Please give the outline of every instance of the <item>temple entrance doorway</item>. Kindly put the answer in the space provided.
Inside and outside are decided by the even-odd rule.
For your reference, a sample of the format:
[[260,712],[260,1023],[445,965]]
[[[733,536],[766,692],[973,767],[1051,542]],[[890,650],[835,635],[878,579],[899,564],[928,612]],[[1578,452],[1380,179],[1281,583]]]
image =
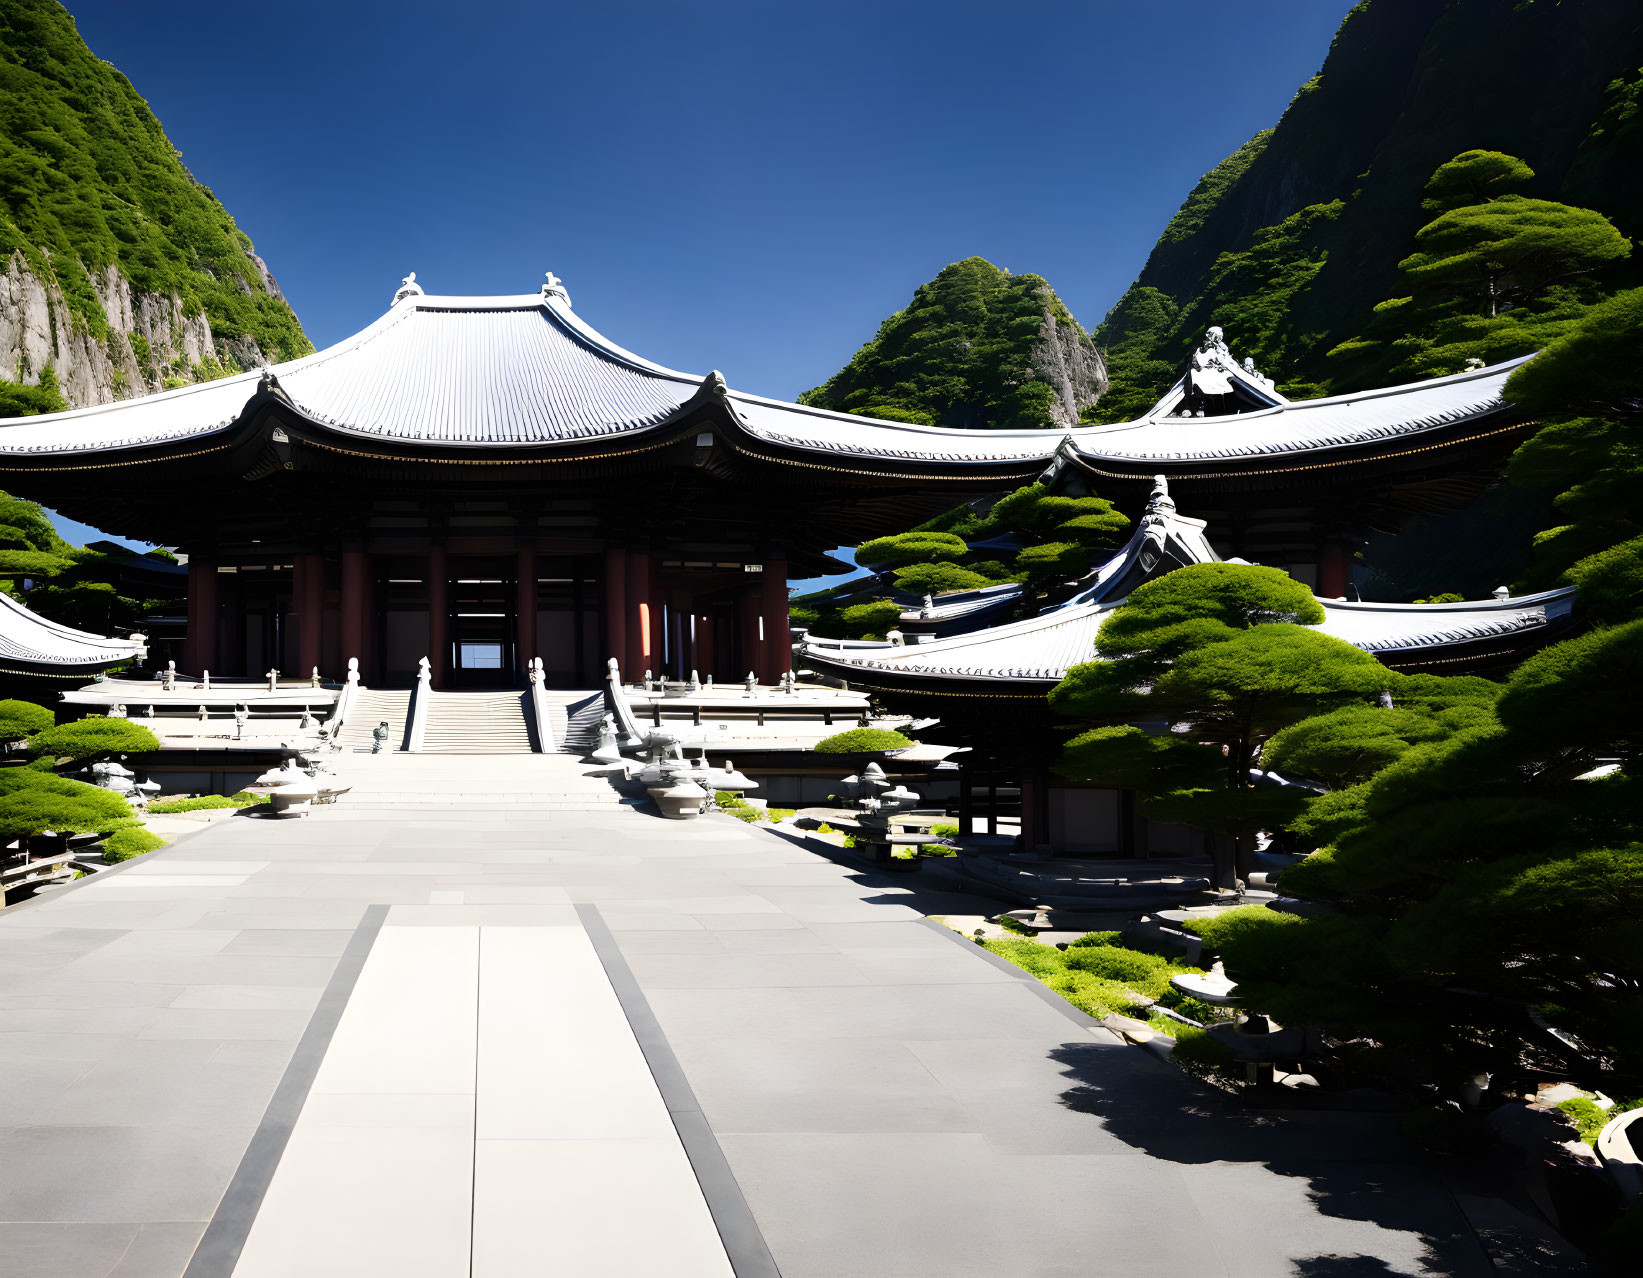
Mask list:
[[518,588],[513,575],[481,575],[483,568],[476,572],[465,571],[451,581],[449,591],[450,609],[448,666],[453,687],[467,689],[512,687],[516,684],[515,633],[515,606]]

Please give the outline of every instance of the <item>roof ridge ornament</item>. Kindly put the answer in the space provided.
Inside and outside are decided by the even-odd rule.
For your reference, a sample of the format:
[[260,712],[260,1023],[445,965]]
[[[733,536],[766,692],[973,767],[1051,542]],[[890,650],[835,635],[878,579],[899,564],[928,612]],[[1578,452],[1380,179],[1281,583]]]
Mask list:
[[562,279],[550,270],[544,274],[546,279],[541,291],[545,301],[556,297],[562,299],[567,308],[571,306],[571,301]]
[[424,291],[421,286],[416,283],[416,272],[412,271],[402,279],[401,286],[394,296],[393,303],[397,304],[407,297],[424,295]]
[[721,401],[728,401],[729,389],[727,383],[722,373],[718,370],[711,370],[701,383],[701,393]]

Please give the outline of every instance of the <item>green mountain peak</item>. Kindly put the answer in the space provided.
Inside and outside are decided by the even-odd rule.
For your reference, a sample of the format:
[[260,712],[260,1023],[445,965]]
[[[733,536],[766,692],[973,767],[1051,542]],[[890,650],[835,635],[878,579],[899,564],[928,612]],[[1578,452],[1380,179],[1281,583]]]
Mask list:
[[1048,428],[1076,424],[1103,394],[1107,384],[1106,367],[1094,342],[1041,276],[1013,274],[977,256],[948,265],[934,279],[916,289],[909,306],[885,319],[875,336],[829,382],[800,396],[800,402],[873,417],[965,428]]

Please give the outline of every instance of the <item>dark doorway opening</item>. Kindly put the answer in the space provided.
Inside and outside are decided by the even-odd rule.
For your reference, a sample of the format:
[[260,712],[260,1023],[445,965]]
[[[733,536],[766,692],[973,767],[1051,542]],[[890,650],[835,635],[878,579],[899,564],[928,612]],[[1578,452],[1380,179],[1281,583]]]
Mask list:
[[474,575],[458,575],[450,584],[450,643],[449,664],[454,688],[491,688],[512,687],[515,683],[515,630],[516,582],[512,576]]

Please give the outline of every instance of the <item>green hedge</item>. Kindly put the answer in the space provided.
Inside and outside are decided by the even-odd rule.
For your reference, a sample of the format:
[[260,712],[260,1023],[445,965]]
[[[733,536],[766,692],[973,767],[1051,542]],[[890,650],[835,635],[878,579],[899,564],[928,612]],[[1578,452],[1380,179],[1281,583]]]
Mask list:
[[54,726],[55,718],[52,711],[31,702],[12,699],[0,700],[0,743],[22,740]]
[[90,717],[40,731],[30,738],[30,747],[38,753],[54,757],[84,760],[110,754],[151,752],[160,749],[158,738],[150,730],[123,718]]
[[883,729],[857,728],[838,733],[819,742],[814,748],[815,752],[827,754],[873,753],[905,748],[914,744],[912,740],[899,732]]
[[109,863],[118,863],[157,849],[165,845],[166,840],[137,825],[117,830],[103,842],[103,859]]
[[267,795],[258,795],[242,791],[231,796],[204,795],[152,803],[147,810],[152,814],[170,814],[201,810],[238,809],[269,801]]

